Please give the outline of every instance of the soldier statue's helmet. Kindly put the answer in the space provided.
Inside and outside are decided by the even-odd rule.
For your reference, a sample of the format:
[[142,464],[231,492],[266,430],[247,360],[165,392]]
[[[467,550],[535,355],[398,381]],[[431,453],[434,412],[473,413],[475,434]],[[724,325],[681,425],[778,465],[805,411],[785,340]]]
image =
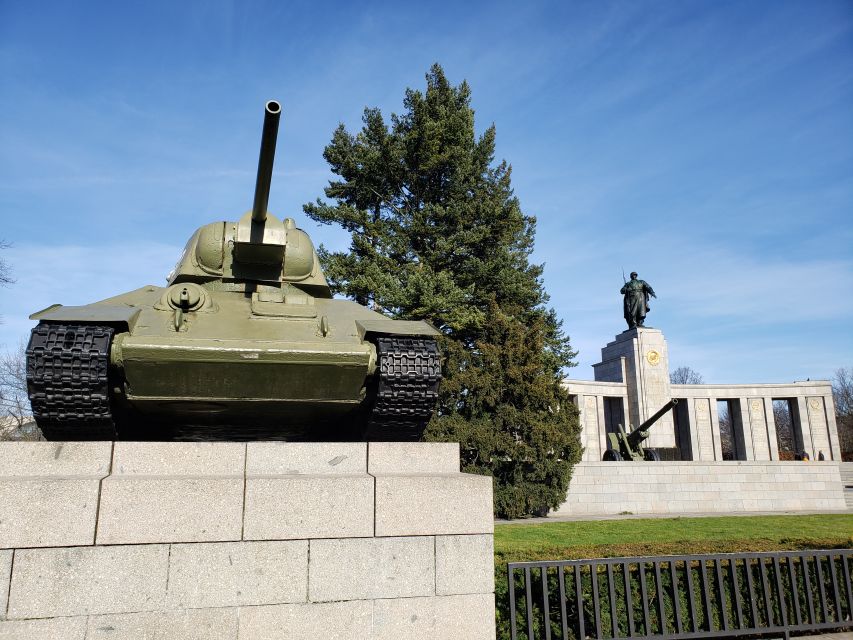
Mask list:
[[630,275],[630,277],[633,277],[638,276],[638,273],[636,272],[631,272]]

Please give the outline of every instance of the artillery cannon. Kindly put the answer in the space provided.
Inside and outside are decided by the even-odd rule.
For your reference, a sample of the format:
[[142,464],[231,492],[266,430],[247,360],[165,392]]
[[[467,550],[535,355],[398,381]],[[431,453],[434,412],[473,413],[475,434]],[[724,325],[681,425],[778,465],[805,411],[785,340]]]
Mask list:
[[610,446],[603,455],[603,461],[618,461],[622,460],[639,461],[660,461],[660,456],[655,450],[643,448],[642,444],[649,436],[649,428],[652,426],[678,403],[678,399],[671,399],[653,415],[628,434],[620,423],[617,432],[607,434]]

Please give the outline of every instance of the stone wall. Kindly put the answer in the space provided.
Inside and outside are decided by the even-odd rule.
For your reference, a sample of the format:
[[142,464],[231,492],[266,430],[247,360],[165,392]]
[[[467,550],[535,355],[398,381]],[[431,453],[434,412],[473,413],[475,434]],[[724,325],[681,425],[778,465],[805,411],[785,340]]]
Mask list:
[[492,479],[459,473],[459,445],[381,443],[0,443],[0,640],[138,640],[408,639],[494,639]]
[[846,507],[838,462],[715,462],[711,463],[685,462],[632,463],[628,462],[582,462],[575,467],[566,502],[551,514],[576,516],[595,515],[615,515],[627,512],[635,514],[779,512],[792,511],[844,511]]

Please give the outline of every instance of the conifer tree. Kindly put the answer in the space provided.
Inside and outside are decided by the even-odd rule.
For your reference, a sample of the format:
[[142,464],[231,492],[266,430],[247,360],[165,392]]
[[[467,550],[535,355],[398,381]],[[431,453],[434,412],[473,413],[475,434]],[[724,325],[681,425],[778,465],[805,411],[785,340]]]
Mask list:
[[495,126],[476,136],[468,84],[452,86],[437,63],[428,71],[426,91],[406,90],[403,115],[392,115],[388,124],[378,109],[364,109],[362,129],[353,135],[340,124],[323,154],[337,177],[324,191],[333,204],[318,200],[303,207],[308,217],[325,224],[339,224],[352,235],[349,252],[332,252],[320,247],[321,260],[333,290],[398,319],[426,319],[442,332],[443,376],[438,409],[427,430],[427,439],[461,442],[463,471],[493,475],[495,484],[495,512],[505,518],[545,512],[564,501],[572,467],[580,458],[578,414],[561,383],[564,368],[574,366],[574,353],[554,311],[547,308],[541,266],[530,263],[536,219],[523,213],[511,187],[511,167],[505,162],[494,163]]

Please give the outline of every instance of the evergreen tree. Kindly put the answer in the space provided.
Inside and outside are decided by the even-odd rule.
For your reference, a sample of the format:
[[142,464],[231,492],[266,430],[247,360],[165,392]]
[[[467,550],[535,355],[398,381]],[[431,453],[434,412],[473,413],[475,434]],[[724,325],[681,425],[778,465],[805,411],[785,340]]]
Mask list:
[[427,430],[427,439],[461,442],[464,471],[493,475],[495,483],[495,511],[504,518],[545,512],[564,500],[572,467],[580,458],[579,427],[576,411],[561,383],[563,368],[574,366],[571,346],[554,311],[545,307],[548,299],[542,284],[542,266],[529,263],[535,235],[535,217],[524,215],[511,187],[511,166],[494,161],[495,127],[476,137],[468,84],[452,86],[437,63],[427,73],[427,91],[406,90],[403,115],[391,115],[390,126],[377,109],[365,109],[362,129],[353,136],[340,124],[323,154],[337,177],[324,191],[334,204],[319,200],[304,206],[306,214],[317,222],[342,225],[352,236],[350,252],[318,251],[333,290],[399,319],[427,319],[442,332],[443,376],[438,409]]

